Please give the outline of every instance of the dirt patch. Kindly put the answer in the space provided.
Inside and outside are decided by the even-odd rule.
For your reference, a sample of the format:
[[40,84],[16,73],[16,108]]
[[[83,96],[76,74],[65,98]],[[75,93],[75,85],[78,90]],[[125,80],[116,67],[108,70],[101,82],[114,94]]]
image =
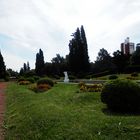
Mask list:
[[4,130],[2,126],[3,126],[4,117],[5,109],[5,90],[7,85],[8,84],[3,82],[2,84],[0,81],[0,140],[4,140]]

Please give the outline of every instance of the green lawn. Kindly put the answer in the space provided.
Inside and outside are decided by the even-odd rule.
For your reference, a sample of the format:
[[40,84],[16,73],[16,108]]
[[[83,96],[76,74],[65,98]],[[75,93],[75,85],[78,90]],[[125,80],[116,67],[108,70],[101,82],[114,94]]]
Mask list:
[[59,84],[55,85],[52,89],[47,92],[41,93],[35,93],[29,90],[28,90],[27,86],[20,86],[16,84],[12,83],[8,85],[7,94],[7,107],[5,123],[4,127],[6,128],[6,140],[97,140],[131,140],[136,140],[140,138],[140,115],[126,115],[112,114],[106,111],[105,110],[106,106],[100,101],[100,93],[83,93],[85,92],[78,93],[78,86],[73,84]]

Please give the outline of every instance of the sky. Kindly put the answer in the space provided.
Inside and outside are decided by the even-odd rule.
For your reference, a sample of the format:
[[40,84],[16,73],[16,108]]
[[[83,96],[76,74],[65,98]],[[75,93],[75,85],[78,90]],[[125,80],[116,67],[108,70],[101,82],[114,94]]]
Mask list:
[[50,62],[52,58],[56,56],[59,52],[60,55],[65,57],[69,52],[68,44],[72,37],[71,35],[75,32],[77,27],[84,26],[88,44],[88,50],[90,61],[93,62],[95,61],[99,51],[101,48],[105,48],[111,55],[115,51],[120,49],[120,43],[123,42],[126,37],[130,37],[130,40],[135,43],[140,43],[140,0],[0,0],[0,49],[4,59],[7,68],[11,68],[19,71],[23,64],[29,61],[31,69],[35,67],[35,63],[36,55],[40,48],[43,50],[45,62]]

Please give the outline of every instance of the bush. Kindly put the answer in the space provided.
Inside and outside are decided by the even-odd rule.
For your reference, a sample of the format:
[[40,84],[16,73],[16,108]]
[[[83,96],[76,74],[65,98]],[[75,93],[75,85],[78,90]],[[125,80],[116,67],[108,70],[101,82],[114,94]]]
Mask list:
[[18,82],[19,85],[29,85],[30,83],[31,82],[25,80],[23,81]]
[[68,76],[70,80],[75,80],[76,78],[74,75],[70,75]]
[[34,80],[37,81],[41,78],[38,76],[33,76]]
[[18,82],[25,81],[26,81],[26,78],[22,77],[21,76],[18,80]]
[[118,76],[116,75],[110,75],[109,78],[109,80],[118,79]]
[[32,83],[36,82],[35,81],[34,78],[30,78],[32,77],[26,79],[26,80]]
[[54,83],[51,79],[47,78],[43,78],[37,81],[37,86],[41,84],[46,84],[51,86],[51,88],[54,84]]
[[87,84],[87,85],[83,82],[81,82],[77,85],[79,86],[81,91],[88,92],[101,92],[103,87],[102,84]]
[[121,80],[117,79],[109,82],[105,85],[101,93],[101,98],[102,102],[107,104],[107,107],[111,110],[121,112],[140,112],[140,88],[138,84],[129,80]]
[[127,77],[126,78],[126,79],[131,80],[136,80],[136,78],[134,77],[129,76]]
[[33,84],[29,86],[29,89],[37,93],[47,91],[52,88],[51,87],[51,86],[47,84],[43,84],[35,85],[37,84]]
[[135,72],[131,74],[131,77],[138,77],[139,74],[136,72]]

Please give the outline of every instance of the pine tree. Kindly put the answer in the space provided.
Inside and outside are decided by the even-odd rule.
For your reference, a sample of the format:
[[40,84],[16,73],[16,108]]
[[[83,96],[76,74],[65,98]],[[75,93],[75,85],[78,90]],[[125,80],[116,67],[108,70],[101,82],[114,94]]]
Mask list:
[[35,67],[35,71],[38,76],[42,76],[44,73],[44,68],[45,64],[44,59],[43,52],[40,48],[39,53],[36,54],[36,60]]
[[27,64],[27,71],[30,71],[30,66],[28,61]]
[[3,57],[1,53],[1,50],[0,53],[0,78],[5,78],[6,74],[6,67],[4,62]]
[[70,52],[69,53],[69,62],[70,70],[73,72],[77,73],[84,72],[88,72],[89,70],[89,60],[87,46],[87,42],[85,32],[83,26],[81,26],[81,31],[78,27],[76,31],[76,32],[72,34],[73,37],[71,41],[70,39],[69,48]]

